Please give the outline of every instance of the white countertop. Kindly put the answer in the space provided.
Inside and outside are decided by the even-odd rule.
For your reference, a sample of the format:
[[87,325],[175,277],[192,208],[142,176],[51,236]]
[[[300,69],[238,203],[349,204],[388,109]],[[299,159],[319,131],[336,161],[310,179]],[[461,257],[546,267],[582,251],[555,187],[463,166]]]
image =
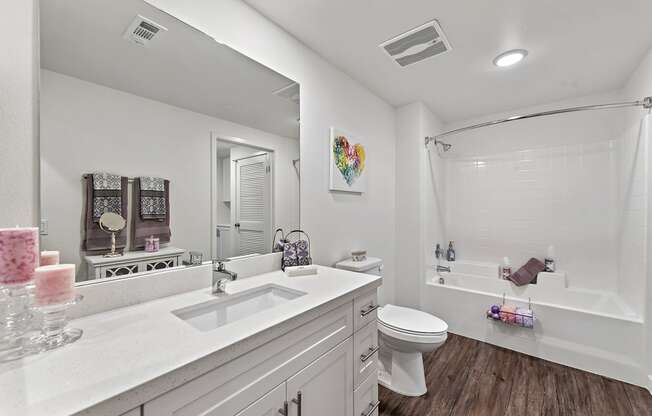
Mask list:
[[53,416],[80,413],[97,415],[106,414],[120,414],[205,373],[319,316],[325,311],[349,301],[356,295],[380,286],[380,276],[365,275],[319,266],[319,274],[313,276],[287,277],[281,270],[227,283],[227,293],[235,293],[269,283],[273,283],[308,293],[286,303],[208,332],[201,332],[173,315],[170,311],[214,299],[209,288],[180,294],[75,320],[70,325],[84,330],[84,335],[79,341],[63,348],[13,362],[0,365],[0,415],[44,415]]

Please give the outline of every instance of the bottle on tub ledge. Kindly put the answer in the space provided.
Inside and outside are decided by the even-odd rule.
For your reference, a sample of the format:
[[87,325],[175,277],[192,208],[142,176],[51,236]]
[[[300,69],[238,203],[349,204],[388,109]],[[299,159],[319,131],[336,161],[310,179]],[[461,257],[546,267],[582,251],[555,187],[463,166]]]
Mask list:
[[554,259],[555,257],[555,250],[553,245],[550,245],[547,250],[547,255],[544,260],[545,270],[543,271],[547,272],[551,272],[552,273],[556,271],[556,264]]
[[500,276],[502,279],[507,280],[512,273],[512,268],[509,257],[504,257],[503,259],[503,263],[501,267],[501,276]]
[[446,256],[447,261],[452,262],[454,262],[456,259],[456,253],[453,244],[455,242],[451,241],[450,240]]

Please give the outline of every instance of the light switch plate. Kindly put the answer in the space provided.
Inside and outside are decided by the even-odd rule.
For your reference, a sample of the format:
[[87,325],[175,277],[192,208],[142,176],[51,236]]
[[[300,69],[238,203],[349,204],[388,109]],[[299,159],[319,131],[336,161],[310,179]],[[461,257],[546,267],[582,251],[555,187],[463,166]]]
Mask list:
[[40,235],[48,235],[48,220],[46,219],[41,219],[40,224]]

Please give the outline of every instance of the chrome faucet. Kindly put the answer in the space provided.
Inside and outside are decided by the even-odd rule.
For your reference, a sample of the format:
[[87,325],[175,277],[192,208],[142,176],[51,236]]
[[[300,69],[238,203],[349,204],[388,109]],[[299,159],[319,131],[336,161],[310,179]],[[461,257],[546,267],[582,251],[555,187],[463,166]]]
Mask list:
[[444,266],[438,265],[436,266],[436,270],[439,274],[439,272],[451,272],[451,270],[449,266]]
[[212,294],[221,294],[225,293],[226,285],[226,281],[233,281],[237,279],[237,273],[232,272],[226,269],[224,263],[230,261],[227,259],[217,259],[213,261],[212,290]]

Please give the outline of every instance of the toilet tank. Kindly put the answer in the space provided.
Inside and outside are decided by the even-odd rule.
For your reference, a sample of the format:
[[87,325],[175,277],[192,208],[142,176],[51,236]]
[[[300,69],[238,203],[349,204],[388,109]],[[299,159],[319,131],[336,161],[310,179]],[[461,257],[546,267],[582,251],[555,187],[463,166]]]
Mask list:
[[341,269],[362,273],[375,275],[382,276],[383,263],[382,260],[383,259],[371,257],[367,257],[366,260],[360,261],[354,261],[351,259],[344,260],[337,263],[335,265],[336,268]]

